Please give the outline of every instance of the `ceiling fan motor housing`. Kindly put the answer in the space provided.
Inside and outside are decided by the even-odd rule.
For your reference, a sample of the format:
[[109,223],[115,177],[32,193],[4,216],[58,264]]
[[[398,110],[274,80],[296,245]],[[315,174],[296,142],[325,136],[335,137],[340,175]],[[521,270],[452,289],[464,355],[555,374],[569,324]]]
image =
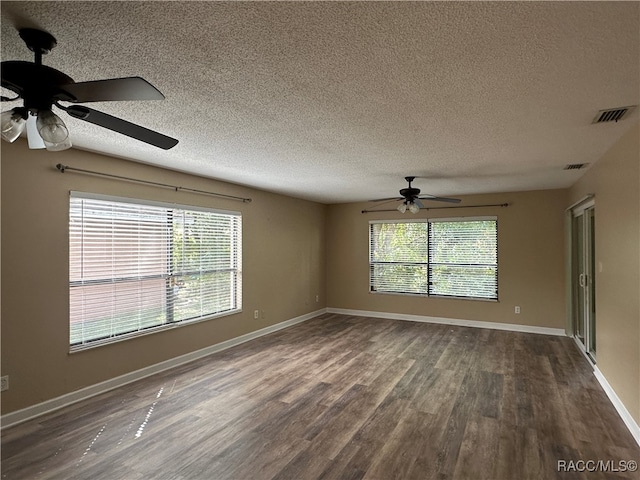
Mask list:
[[400,195],[408,199],[411,199],[418,196],[419,195],[421,190],[417,188],[409,187],[411,188],[406,188],[402,189],[399,191]]
[[60,91],[55,86],[73,83],[73,79],[61,72],[53,68],[43,65],[38,65],[32,62],[16,61],[7,61],[2,63],[2,86],[7,88],[19,94],[24,100],[25,107],[31,111],[50,109],[55,97],[59,96]]

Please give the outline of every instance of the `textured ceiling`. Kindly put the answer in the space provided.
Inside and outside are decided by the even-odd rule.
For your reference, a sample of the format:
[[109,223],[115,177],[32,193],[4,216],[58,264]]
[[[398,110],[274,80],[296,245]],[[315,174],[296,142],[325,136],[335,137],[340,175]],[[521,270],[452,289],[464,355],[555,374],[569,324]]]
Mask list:
[[182,2],[2,2],[2,60],[33,60],[15,29],[26,25],[44,28],[57,38],[59,44],[43,61],[79,81],[140,75],[165,93],[165,101],[98,103],[90,106],[159,131],[181,140],[173,150],[164,151],[62,114],[76,147],[317,201],[335,203],[391,196],[404,186],[404,175],[422,176],[414,184],[427,194],[446,195],[559,188],[571,186],[584,171],[563,171],[565,164],[595,162],[638,119],[638,111],[618,123],[591,125],[599,109],[640,104],[640,3],[634,2]]

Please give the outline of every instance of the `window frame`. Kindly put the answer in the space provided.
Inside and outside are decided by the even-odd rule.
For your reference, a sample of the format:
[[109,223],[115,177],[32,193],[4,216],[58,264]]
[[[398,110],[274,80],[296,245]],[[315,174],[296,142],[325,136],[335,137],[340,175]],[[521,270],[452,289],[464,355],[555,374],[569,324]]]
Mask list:
[[[406,220],[406,219],[372,220],[368,222],[369,260],[369,293],[374,294],[397,295],[404,295],[416,297],[426,297],[465,300],[499,302],[499,267],[498,216],[473,216],[471,217],[421,218]],[[432,292],[432,269],[434,264],[438,266],[438,263],[432,261],[431,248],[429,244],[431,236],[431,225],[434,223],[443,223],[476,222],[478,221],[490,221],[495,222],[495,265],[490,265],[495,267],[495,297],[465,296],[436,294]],[[419,265],[423,265],[426,270],[427,283],[426,291],[417,293],[413,292],[388,291],[375,289],[374,284],[374,266],[386,263],[373,261],[373,251],[374,247],[373,234],[373,225],[378,224],[405,224],[407,223],[427,223],[427,259],[425,263],[418,262]],[[455,265],[463,266],[463,264],[450,264]]]
[[[69,270],[68,286],[69,300],[68,318],[69,334],[69,348],[71,353],[119,342],[138,337],[235,314],[242,312],[243,284],[242,272],[243,220],[241,212],[189,205],[110,195],[73,191],[69,191],[68,246],[69,257],[67,263]],[[229,244],[234,256],[234,268],[228,269],[234,274],[230,290],[231,294],[229,298],[232,308],[195,317],[178,320],[171,320],[168,313],[163,323],[106,337],[72,343],[72,332],[71,327],[72,313],[71,296],[73,287],[78,285],[78,280],[72,280],[72,247],[71,243],[72,231],[72,219],[73,199],[82,200],[94,200],[123,205],[158,207],[167,210],[167,219],[174,215],[174,211],[194,212],[207,213],[232,217],[233,232]],[[166,251],[163,259],[167,266],[166,274],[160,276],[169,282],[178,277],[183,276],[183,272],[173,271],[170,264],[173,252],[176,246],[172,237],[166,236]],[[166,297],[164,303],[157,308],[173,310],[173,304],[169,309]],[[88,280],[85,285],[93,282]],[[199,278],[205,274],[201,272]],[[143,279],[142,275],[139,280]]]

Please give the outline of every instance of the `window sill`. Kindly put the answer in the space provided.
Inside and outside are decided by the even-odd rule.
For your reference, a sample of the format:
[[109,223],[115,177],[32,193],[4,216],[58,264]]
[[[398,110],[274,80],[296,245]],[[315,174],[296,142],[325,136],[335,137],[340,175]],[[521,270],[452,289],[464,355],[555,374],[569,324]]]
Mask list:
[[377,295],[386,295],[401,296],[416,297],[428,299],[430,298],[437,299],[460,300],[473,301],[477,301],[495,303],[499,303],[499,299],[495,299],[474,297],[461,297],[455,296],[433,295],[417,293],[388,292],[369,291],[370,294]]

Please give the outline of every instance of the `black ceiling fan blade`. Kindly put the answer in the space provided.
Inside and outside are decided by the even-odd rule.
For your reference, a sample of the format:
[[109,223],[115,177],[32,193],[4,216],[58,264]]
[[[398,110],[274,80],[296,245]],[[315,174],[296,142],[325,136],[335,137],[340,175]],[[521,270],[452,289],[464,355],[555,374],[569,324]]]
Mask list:
[[385,198],[370,200],[367,201],[371,202],[379,202],[395,200],[402,200],[405,198],[403,197],[387,197],[389,198]]
[[78,103],[108,101],[128,101],[151,100],[161,100],[165,98],[163,94],[149,82],[140,77],[127,77],[121,78],[82,82],[70,83],[58,86],[59,91],[56,95],[56,99]]
[[175,146],[178,142],[178,140],[159,133],[141,126],[96,110],[82,106],[70,106],[64,108],[71,116],[122,134],[163,149],[167,150]]
[[421,195],[419,198],[423,200],[428,200],[444,202],[452,203],[456,203],[456,204],[461,202],[461,199],[444,197],[440,197],[428,195]]

